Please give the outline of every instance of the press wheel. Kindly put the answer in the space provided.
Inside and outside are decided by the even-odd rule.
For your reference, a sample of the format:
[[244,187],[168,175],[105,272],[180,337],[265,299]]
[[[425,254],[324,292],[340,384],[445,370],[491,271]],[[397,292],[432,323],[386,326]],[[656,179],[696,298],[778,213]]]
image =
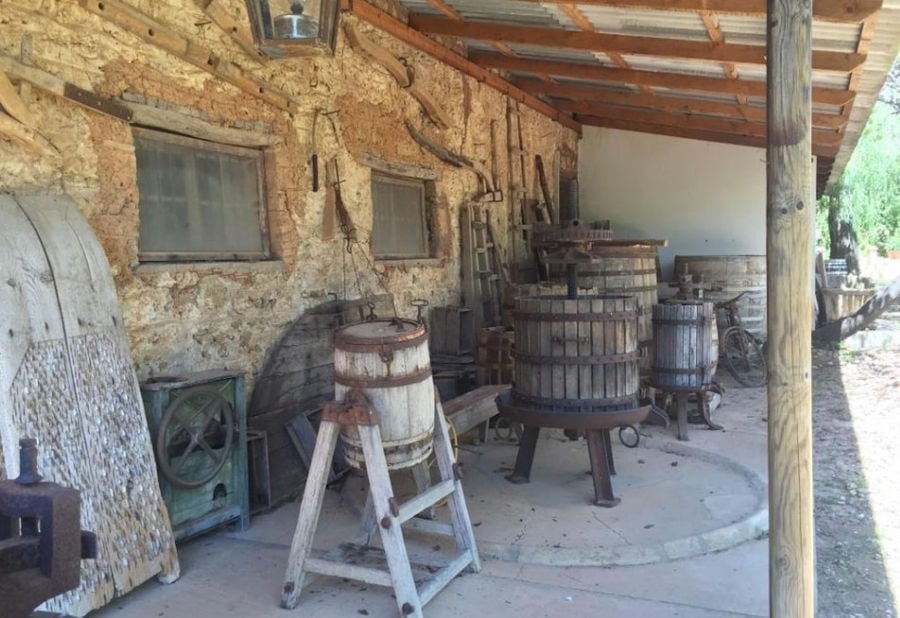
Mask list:
[[155,444],[158,467],[165,478],[175,486],[187,489],[198,488],[213,479],[226,463],[233,445],[235,419],[234,410],[227,400],[215,390],[199,387],[184,392],[168,405],[159,426]]

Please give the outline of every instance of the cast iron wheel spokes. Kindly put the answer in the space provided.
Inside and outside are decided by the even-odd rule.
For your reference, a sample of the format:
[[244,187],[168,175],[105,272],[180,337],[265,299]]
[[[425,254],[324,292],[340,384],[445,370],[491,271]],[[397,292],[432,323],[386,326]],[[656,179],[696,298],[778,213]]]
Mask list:
[[767,381],[767,366],[766,357],[761,345],[751,334],[741,327],[734,326],[726,330],[723,336],[721,347],[725,365],[728,370],[741,385],[749,387],[757,387],[765,385]]
[[234,410],[227,400],[214,390],[201,387],[186,391],[169,404],[165,412],[156,437],[156,451],[158,466],[164,477],[177,487],[191,489],[199,487],[212,480],[225,464],[232,447],[235,428]]

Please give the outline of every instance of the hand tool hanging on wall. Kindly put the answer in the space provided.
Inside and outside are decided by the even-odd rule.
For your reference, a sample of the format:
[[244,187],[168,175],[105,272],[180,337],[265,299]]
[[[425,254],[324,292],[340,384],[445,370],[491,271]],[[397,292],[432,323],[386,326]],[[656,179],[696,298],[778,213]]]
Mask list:
[[556,223],[553,215],[555,208],[552,196],[549,190],[542,158],[539,154],[535,156],[535,165],[544,201],[543,215],[547,223]]
[[318,159],[316,138],[317,130],[317,123],[320,109],[316,108],[313,113],[313,117],[311,130],[310,149],[310,159],[309,159],[312,178],[312,191],[317,192],[319,188]]
[[353,243],[358,241],[356,228],[342,198],[340,188],[341,183],[337,159],[337,157],[333,157],[326,165],[326,176],[334,196],[334,203],[339,225],[345,241],[347,250],[350,251]]
[[487,175],[470,159],[450,151],[417,130],[410,122],[406,120],[405,125],[409,134],[422,148],[442,161],[458,168],[465,168],[471,170],[478,178],[482,194],[476,199],[480,202],[497,202],[502,201],[502,192],[495,189]]
[[344,22],[343,27],[347,41],[354,50],[368,57],[387,70],[398,83],[403,88],[418,102],[429,119],[442,130],[450,127],[452,123],[449,116],[432,96],[422,86],[415,78],[413,69],[385,49],[355,30],[349,22]]

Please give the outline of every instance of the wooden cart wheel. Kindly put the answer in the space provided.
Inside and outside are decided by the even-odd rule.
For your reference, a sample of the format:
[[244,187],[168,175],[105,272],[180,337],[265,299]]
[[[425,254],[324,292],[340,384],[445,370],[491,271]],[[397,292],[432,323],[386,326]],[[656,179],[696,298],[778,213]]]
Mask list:
[[225,464],[232,448],[235,428],[234,410],[227,400],[214,390],[198,387],[184,392],[167,406],[156,437],[156,452],[158,467],[165,478],[175,486],[187,489],[197,488],[213,479]]

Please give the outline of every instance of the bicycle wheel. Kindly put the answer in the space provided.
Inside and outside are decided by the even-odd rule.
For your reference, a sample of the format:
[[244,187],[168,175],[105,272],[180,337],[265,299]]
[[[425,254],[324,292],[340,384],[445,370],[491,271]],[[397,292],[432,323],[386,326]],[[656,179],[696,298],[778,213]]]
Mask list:
[[723,335],[721,346],[721,355],[728,370],[741,385],[751,387],[756,387],[765,385],[767,381],[767,367],[766,358],[761,346],[752,335],[742,328],[738,327],[730,327]]

